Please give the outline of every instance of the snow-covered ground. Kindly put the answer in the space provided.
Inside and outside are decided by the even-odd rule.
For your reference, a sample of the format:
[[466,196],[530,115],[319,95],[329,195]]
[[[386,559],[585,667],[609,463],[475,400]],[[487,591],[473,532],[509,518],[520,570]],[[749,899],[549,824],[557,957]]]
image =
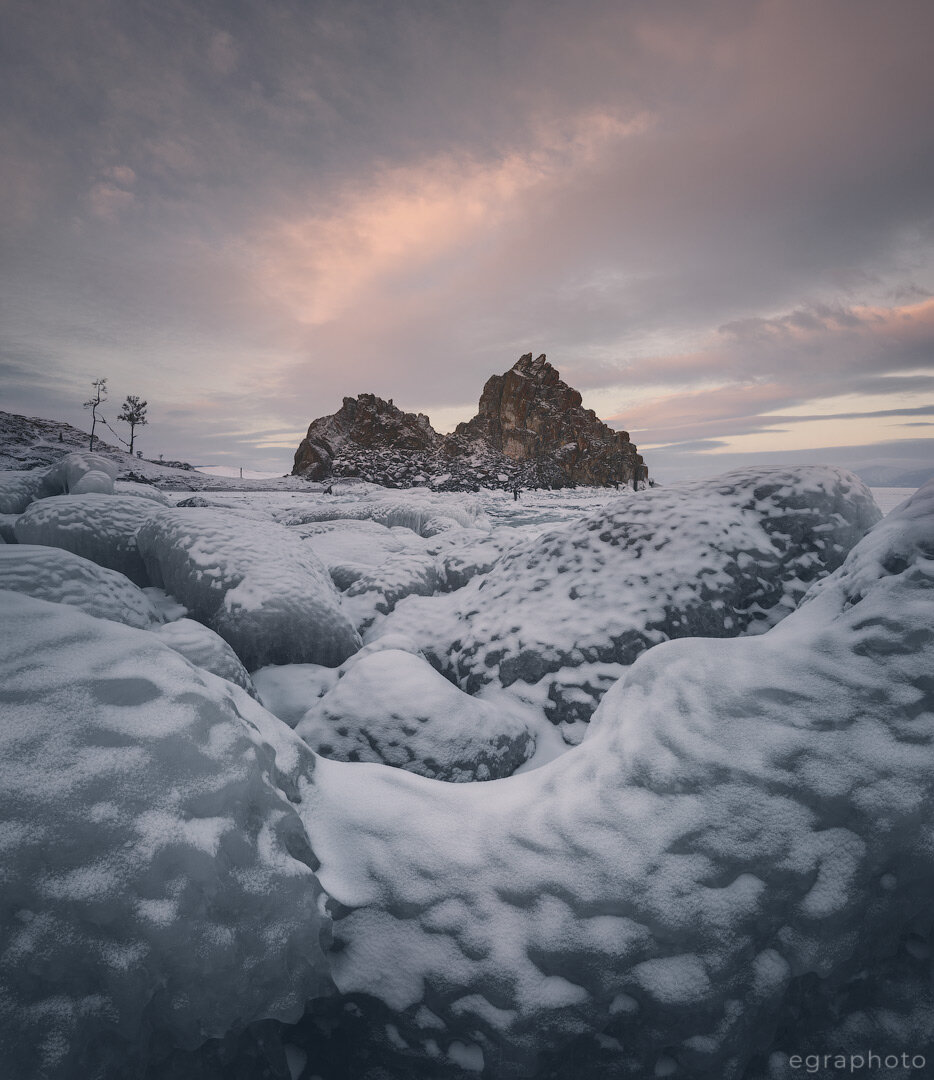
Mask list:
[[928,1053],[934,1034],[929,899],[934,882],[934,490],[868,489],[845,471],[812,465],[752,471],[645,491],[594,489],[456,494],[249,477],[214,478],[111,454],[33,459],[27,446],[14,459],[36,467],[0,475],[0,1005],[0,1052],[9,1076],[321,1080],[675,1077],[783,1080],[800,1074],[794,1054]]

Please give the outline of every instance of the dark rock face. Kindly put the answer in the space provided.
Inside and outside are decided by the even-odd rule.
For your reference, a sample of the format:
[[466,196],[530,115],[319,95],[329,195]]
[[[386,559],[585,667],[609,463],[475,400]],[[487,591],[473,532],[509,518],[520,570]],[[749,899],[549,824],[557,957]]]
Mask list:
[[543,355],[533,360],[531,353],[524,355],[509,371],[486,382],[476,416],[447,437],[435,432],[425,414],[405,413],[393,404],[371,394],[344,398],[340,411],[312,422],[295,455],[293,474],[312,480],[355,476],[396,488],[429,483],[438,490],[469,490],[483,487],[564,487],[578,484],[595,485],[624,484],[647,480],[648,471],[627,433],[613,430],[581,406],[581,395],[563,381]]
[[423,414],[405,413],[392,404],[372,394],[361,394],[358,398],[344,397],[341,409],[336,413],[313,421],[295,456],[293,475],[303,475],[312,480],[324,479],[333,473],[335,460],[341,457],[343,452],[358,449],[373,451],[397,450],[406,451],[423,451],[437,449],[441,439],[431,426],[428,417]]
[[491,377],[484,386],[476,418],[457,426],[456,434],[486,440],[491,447],[513,460],[557,464],[567,482],[591,485],[603,485],[647,479],[648,471],[626,432],[613,430],[597,418],[593,410],[582,409],[580,393],[561,380],[558,371],[548,363],[544,354],[534,360],[530,353],[525,355],[504,375]]

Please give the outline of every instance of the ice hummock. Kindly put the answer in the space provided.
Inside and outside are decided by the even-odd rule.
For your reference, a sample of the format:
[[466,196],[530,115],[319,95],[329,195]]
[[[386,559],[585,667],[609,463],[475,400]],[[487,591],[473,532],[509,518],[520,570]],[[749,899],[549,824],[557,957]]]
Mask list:
[[193,664],[239,686],[252,696],[256,698],[256,691],[249,673],[228,643],[216,633],[199,622],[183,617],[166,623],[155,628],[155,632],[163,643],[182,655]]
[[18,543],[59,547],[123,574],[138,586],[152,585],[137,547],[136,535],[142,523],[160,508],[150,500],[127,495],[89,493],[85,494],[69,494],[42,499],[31,504],[15,523],[14,530]]
[[349,666],[346,674],[307,711],[294,730],[315,751],[335,760],[380,762],[440,780],[459,781],[487,780],[509,775],[530,756],[536,744],[522,718],[463,693],[431,667],[423,658],[397,649],[375,651]]
[[146,594],[123,575],[64,549],[23,543],[0,548],[0,589],[22,593],[38,599],[69,605],[95,617],[108,619],[138,628],[152,629],[162,623],[162,618]]
[[156,510],[140,527],[137,542],[153,585],[166,590],[184,604],[194,618],[210,627],[229,643],[249,671],[270,664],[309,663],[337,665],[360,647],[360,638],[341,608],[340,597],[325,569],[313,551],[283,525],[244,517],[234,511],[202,508]]
[[473,576],[462,590],[449,596],[405,600],[371,635],[397,631],[413,636],[430,660],[471,694],[494,679],[505,686],[540,683],[553,722],[588,718],[606,687],[574,677],[573,670],[585,665],[629,665],[645,650],[673,638],[696,636],[728,637],[763,631],[791,612],[813,582],[841,564],[848,551],[880,516],[867,488],[852,474],[826,465],[738,470],[712,480],[695,481],[628,495],[574,522],[545,533],[528,545],[512,547],[487,573]]
[[51,1078],[141,1076],[175,1048],[188,1051],[258,1021],[297,1021],[308,998],[327,990],[328,978],[317,935],[326,927],[306,836],[292,803],[313,772],[315,760],[302,742],[239,689],[195,668],[151,633],[92,618],[70,607],[3,592],[0,631],[0,960],[0,1046],[4,1076]]

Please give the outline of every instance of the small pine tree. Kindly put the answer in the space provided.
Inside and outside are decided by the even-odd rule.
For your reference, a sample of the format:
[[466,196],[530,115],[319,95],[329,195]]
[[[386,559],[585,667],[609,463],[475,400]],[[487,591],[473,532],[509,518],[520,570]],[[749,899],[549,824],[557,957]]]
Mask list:
[[107,377],[101,377],[92,381],[91,385],[94,390],[94,395],[83,403],[83,407],[92,411],[92,425],[90,435],[89,450],[93,451],[93,446],[95,438],[95,431],[98,418],[97,411],[103,402],[107,400]]
[[147,401],[141,399],[135,395],[128,395],[125,400],[116,419],[130,424],[130,436],[129,451],[132,456],[134,450],[135,427],[147,425]]

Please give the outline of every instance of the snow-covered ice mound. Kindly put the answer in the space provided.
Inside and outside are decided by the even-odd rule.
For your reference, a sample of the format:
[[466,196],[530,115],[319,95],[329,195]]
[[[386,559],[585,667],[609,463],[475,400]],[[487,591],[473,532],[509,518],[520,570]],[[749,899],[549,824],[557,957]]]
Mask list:
[[408,596],[430,596],[438,592],[445,584],[445,577],[439,561],[434,555],[424,552],[420,554],[402,553],[388,557],[375,568],[357,575],[344,593],[344,603],[356,626],[362,631],[372,624],[378,615],[390,613],[399,601]]
[[50,468],[21,471],[0,472],[0,513],[21,513],[34,501],[56,495],[97,493],[104,494],[114,494],[114,478],[119,470],[112,462],[100,455],[87,452],[76,452],[64,456]]
[[[880,516],[867,488],[853,475],[824,465],[738,470],[712,480],[697,481],[627,496],[574,523],[541,536],[527,548],[513,548],[488,572],[451,597],[404,603],[385,624],[387,628],[415,635],[427,656],[471,693],[496,677],[506,687],[518,680],[534,684],[548,675],[586,664],[630,664],[643,651],[668,639],[692,636],[728,637],[769,627],[794,608],[814,580],[839,566],[848,551]],[[583,707],[587,716],[598,700],[599,683],[595,681],[589,707],[575,678],[548,679],[557,720]],[[565,701],[562,686],[571,683],[570,699]]]
[[248,519],[227,510],[188,508],[156,511],[139,530],[137,541],[153,584],[168,591],[185,605],[193,617],[214,630],[230,644],[249,671],[268,664],[315,663],[335,666],[359,648],[360,637],[340,607],[340,598],[326,570],[310,548],[286,528],[275,523]]
[[473,578],[490,571],[508,550],[533,542],[543,530],[541,526],[531,525],[522,525],[513,527],[495,529],[489,533],[481,534],[453,547],[442,555],[442,564],[445,588],[452,591],[462,588]]
[[115,480],[114,485],[114,493],[120,495],[130,495],[149,500],[165,506],[173,505],[173,501],[161,491],[152,485],[126,480]]
[[422,554],[426,549],[426,541],[410,530],[399,527],[391,528],[368,519],[337,519],[291,526],[291,530],[301,537],[327,567],[339,589],[346,589],[357,577],[375,568],[392,555],[402,553]]
[[150,633],[95,619],[63,606],[4,592],[0,642],[0,1049],[4,1076],[56,1078],[139,1076],[172,1047],[194,1048],[204,1040],[268,1017],[295,1021],[308,998],[328,984],[317,936],[325,925],[305,834],[291,801],[307,783],[316,762],[304,744],[242,691],[194,668]]
[[291,527],[325,564],[336,586],[345,593],[345,608],[359,630],[365,629],[379,614],[389,613],[400,599],[410,595],[432,595],[445,585],[445,574],[436,553],[437,543],[431,544],[410,529],[397,526],[388,527],[366,518],[308,523]]
[[[756,1054],[778,1070],[789,1054],[820,1044],[820,1026],[799,1009],[802,999],[824,1004],[823,1017],[911,932],[927,951],[934,863],[934,482],[870,533],[797,612],[760,637],[676,640],[647,651],[603,698],[583,745],[536,771],[485,785],[443,785],[402,772],[322,760],[301,809],[336,918],[331,962],[335,981],[344,993],[370,994],[382,1003],[371,1015],[394,1025],[389,1041],[374,1028],[372,1045],[387,1075],[432,1075],[433,1059],[454,1047],[496,1078],[537,1076],[739,1078]],[[847,535],[839,522],[823,538],[842,545]],[[927,1014],[926,1046],[934,1036],[934,1020]],[[799,519],[785,514],[785,535]]]
[[50,494],[114,494],[114,481],[119,472],[119,468],[107,458],[92,452],[75,452],[66,455],[48,469],[45,477],[44,486]]
[[0,513],[7,515],[12,514],[21,514],[31,502],[51,492],[46,492],[44,485],[46,470],[12,471],[0,472]]
[[74,606],[89,615],[114,621],[138,628],[151,628],[161,623],[162,619],[146,594],[123,575],[66,550],[38,545],[16,544],[0,548],[0,589],[18,592],[40,599]]
[[137,547],[136,534],[142,523],[160,508],[151,501],[132,496],[92,494],[72,494],[43,499],[30,505],[14,525],[16,537],[20,544],[36,544],[62,548],[123,574],[136,584],[142,586],[151,584]]
[[229,644],[222,638],[203,624],[187,618],[181,618],[157,627],[155,631],[162,642],[183,656],[193,664],[241,687],[255,698],[256,692],[251,677]]
[[534,751],[534,738],[522,720],[460,691],[418,656],[395,649],[374,652],[352,664],[336,685],[307,711],[295,730],[315,751],[333,759],[358,762],[380,762],[440,780],[459,781],[488,780],[511,774]]

